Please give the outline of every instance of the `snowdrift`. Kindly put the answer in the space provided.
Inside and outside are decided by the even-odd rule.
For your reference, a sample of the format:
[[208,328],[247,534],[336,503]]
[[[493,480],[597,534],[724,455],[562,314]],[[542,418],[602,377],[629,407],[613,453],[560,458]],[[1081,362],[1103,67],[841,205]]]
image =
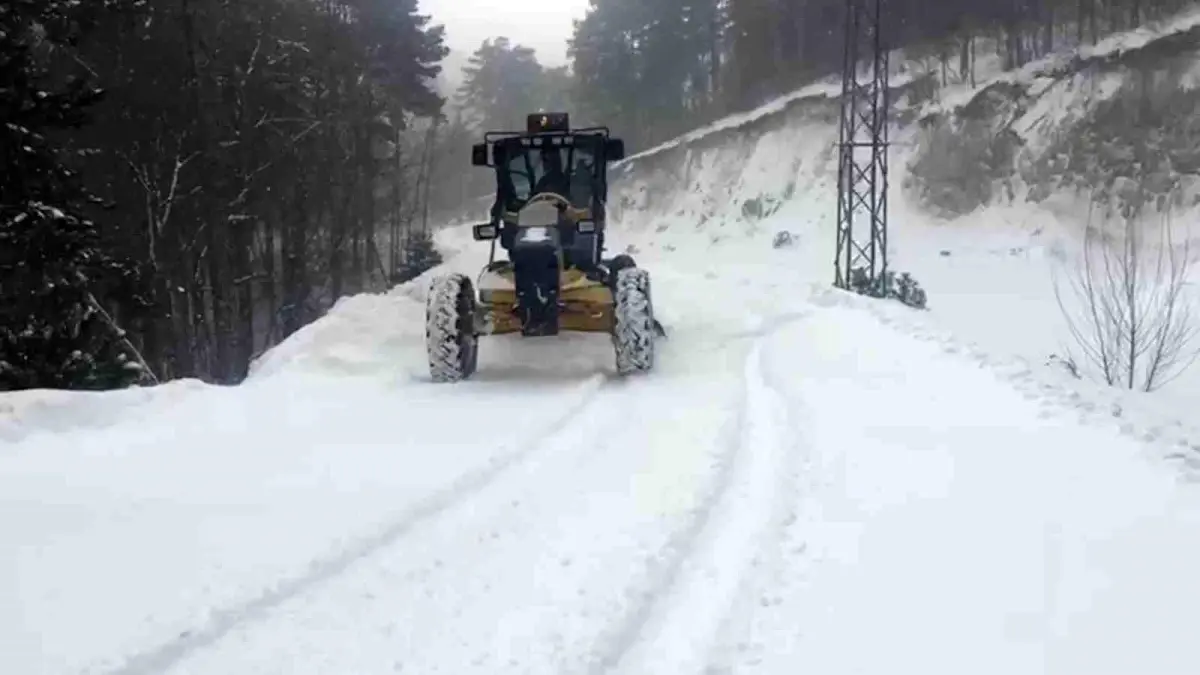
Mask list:
[[79,392],[56,390],[36,390],[13,393],[0,393],[0,456],[4,442],[14,443],[33,433],[51,434],[68,431],[99,429],[133,417],[159,415],[182,403],[195,393],[208,387],[198,380],[179,380],[155,387],[137,387],[113,392]]

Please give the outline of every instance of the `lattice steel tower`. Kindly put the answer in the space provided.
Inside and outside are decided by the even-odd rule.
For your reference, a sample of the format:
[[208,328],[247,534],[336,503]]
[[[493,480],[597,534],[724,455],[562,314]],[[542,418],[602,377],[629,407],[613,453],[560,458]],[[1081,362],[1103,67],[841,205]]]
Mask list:
[[[882,0],[846,0],[846,10],[843,85],[840,125],[837,218],[837,250],[835,260],[835,286],[879,296],[886,294],[887,273],[888,108],[888,48],[882,38]],[[860,74],[859,61],[865,61],[866,72]]]

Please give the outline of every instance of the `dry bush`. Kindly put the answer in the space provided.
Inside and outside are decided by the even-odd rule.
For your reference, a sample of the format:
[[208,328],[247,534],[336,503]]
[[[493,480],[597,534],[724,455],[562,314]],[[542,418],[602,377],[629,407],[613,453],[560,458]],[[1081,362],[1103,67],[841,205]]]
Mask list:
[[[1177,242],[1169,215],[1164,216],[1156,229],[1127,209],[1119,215],[1117,227],[1106,229],[1094,226],[1091,212],[1087,220],[1082,250],[1076,265],[1066,276],[1065,284],[1056,277],[1055,294],[1074,342],[1075,353],[1070,357],[1112,386],[1151,392],[1179,376],[1197,357],[1195,345],[1198,329],[1195,313],[1185,293],[1188,269],[1193,259],[1189,236]],[[1064,297],[1068,289],[1078,306],[1069,307]]]

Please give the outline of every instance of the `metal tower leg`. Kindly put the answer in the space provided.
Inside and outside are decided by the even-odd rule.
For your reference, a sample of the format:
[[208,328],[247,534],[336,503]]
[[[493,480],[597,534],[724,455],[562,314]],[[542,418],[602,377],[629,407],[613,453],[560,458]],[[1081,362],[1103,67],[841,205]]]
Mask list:
[[[887,269],[888,109],[888,51],[881,38],[882,0],[846,0],[845,48],[843,67],[843,92],[840,117],[835,286],[881,297],[887,294]],[[860,75],[858,65],[862,59],[867,59],[868,73]]]

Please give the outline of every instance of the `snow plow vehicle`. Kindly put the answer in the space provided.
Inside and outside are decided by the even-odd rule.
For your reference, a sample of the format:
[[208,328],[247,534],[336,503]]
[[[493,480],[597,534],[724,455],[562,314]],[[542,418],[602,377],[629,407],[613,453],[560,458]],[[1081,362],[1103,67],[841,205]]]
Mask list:
[[[608,163],[624,159],[624,143],[603,127],[571,129],[567,113],[528,114],[525,132],[486,132],[483,143],[472,146],[472,165],[494,169],[496,194],[489,222],[473,226],[473,239],[492,242],[490,260],[474,283],[466,274],[454,273],[438,276],[430,282],[426,311],[426,343],[431,375],[438,383],[465,380],[477,370],[479,336],[509,334],[531,337],[555,336],[562,332],[610,333],[615,351],[616,371],[622,375],[648,371],[653,368],[656,339],[665,333],[654,317],[649,274],[625,254],[604,259]],[[496,242],[506,251],[507,260],[497,260]]]

